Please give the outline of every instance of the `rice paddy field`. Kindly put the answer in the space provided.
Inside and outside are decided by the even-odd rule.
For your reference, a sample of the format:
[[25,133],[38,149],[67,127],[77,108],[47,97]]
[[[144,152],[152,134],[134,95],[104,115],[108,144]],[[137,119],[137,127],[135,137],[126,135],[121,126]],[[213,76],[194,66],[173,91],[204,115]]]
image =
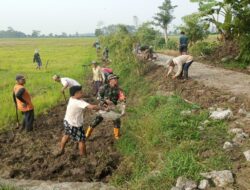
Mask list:
[[[16,121],[15,108],[12,96],[13,88],[15,84],[15,78],[16,74],[24,74],[26,78],[26,87],[32,96],[32,100],[35,107],[35,114],[38,115],[46,111],[55,105],[64,100],[62,95],[60,92],[61,85],[52,80],[52,75],[57,74],[75,79],[84,85],[83,75],[90,71],[90,67],[82,67],[82,65],[90,63],[92,59],[95,59],[95,50],[92,46],[94,38],[86,38],[68,39],[58,38],[56,39],[0,39],[0,108],[0,129],[6,129],[6,126]],[[43,65],[41,70],[36,70],[36,63],[33,63],[34,49],[38,49],[42,60]]]

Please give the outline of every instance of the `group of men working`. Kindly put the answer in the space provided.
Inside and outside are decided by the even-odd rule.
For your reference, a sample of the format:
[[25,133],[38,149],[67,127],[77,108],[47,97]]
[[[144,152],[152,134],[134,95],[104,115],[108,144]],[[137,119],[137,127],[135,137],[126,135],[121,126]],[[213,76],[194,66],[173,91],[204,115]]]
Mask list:
[[[65,90],[69,88],[70,97],[68,103],[64,120],[64,135],[61,141],[59,155],[63,154],[65,146],[69,139],[71,138],[79,143],[79,151],[80,155],[86,155],[85,139],[89,138],[95,127],[99,125],[105,118],[113,120],[114,126],[114,135],[115,139],[119,139],[121,122],[121,116],[125,114],[125,105],[126,99],[123,91],[119,88],[118,81],[119,77],[113,74],[113,69],[98,66],[97,62],[93,61],[92,63],[93,81],[93,93],[99,101],[99,105],[92,105],[83,100],[84,95],[81,84],[74,79],[58,76],[60,75],[55,75],[52,77],[54,81],[59,82],[63,85],[61,92],[65,95]],[[13,91],[13,98],[16,105],[16,108],[22,112],[24,116],[21,129],[26,129],[26,131],[33,131],[34,113],[34,107],[31,100],[30,94],[24,86],[26,82],[24,75],[16,75],[16,84]],[[180,41],[180,49],[181,55],[168,61],[168,71],[166,77],[168,77],[172,73],[175,66],[179,67],[176,73],[172,78],[181,78],[188,79],[188,69],[193,62],[193,58],[191,55],[187,55],[187,47],[188,39],[183,32]],[[93,121],[87,129],[85,134],[83,127],[84,122],[83,117],[83,110],[87,108],[88,109],[99,111]],[[39,62],[38,67],[41,66],[41,60],[38,51],[36,51],[34,57],[34,61]],[[98,50],[100,45],[96,44]],[[119,110],[119,113],[116,111]]]
[[143,59],[141,60],[151,61],[155,61],[157,58],[155,54],[154,55],[153,47],[151,46],[144,45],[140,45],[140,43],[136,43],[134,46],[133,53],[138,57]]
[[[86,151],[85,140],[90,137],[95,127],[99,125],[104,119],[112,120],[114,124],[114,135],[115,139],[119,139],[120,134],[121,120],[120,118],[125,114],[125,104],[126,100],[125,96],[123,92],[119,87],[118,82],[119,77],[113,74],[109,68],[100,68],[97,64],[95,61],[92,62],[93,66],[93,79],[94,83],[97,82],[98,77],[103,77],[99,82],[98,88],[94,88],[99,91],[94,95],[98,95],[99,105],[93,105],[83,100],[84,96],[81,84],[74,79],[63,77],[58,76],[60,75],[54,75],[52,78],[53,80],[62,84],[61,92],[64,94],[66,89],[69,89],[70,97],[68,101],[65,115],[63,125],[64,123],[64,134],[61,141],[60,146],[60,150],[56,154],[56,156],[61,156],[64,152],[65,146],[70,138],[75,141],[78,142],[79,152],[80,155],[86,155]],[[34,107],[32,103],[30,94],[24,86],[26,82],[25,76],[21,75],[16,75],[16,84],[14,87],[13,98],[18,110],[19,110],[24,114],[21,130],[27,129],[25,130],[28,132],[33,130],[34,114]],[[85,132],[83,128],[84,122],[83,112],[85,109],[89,109],[98,111],[96,115],[92,122]],[[96,68],[101,71],[95,72]]]

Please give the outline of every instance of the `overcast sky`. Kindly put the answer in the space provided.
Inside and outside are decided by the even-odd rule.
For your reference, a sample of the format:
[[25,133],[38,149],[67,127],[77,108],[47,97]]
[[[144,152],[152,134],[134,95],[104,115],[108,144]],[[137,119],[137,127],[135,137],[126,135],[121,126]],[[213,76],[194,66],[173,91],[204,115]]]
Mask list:
[[[158,6],[162,4],[163,0],[0,0],[0,30],[5,30],[10,26],[16,30],[31,34],[32,30],[39,30],[44,34],[52,33],[57,34],[61,34],[62,32],[71,33],[93,33],[96,27],[98,22],[102,21],[104,25],[115,24],[133,24],[133,16],[137,15],[140,23],[152,20],[152,18],[158,10]],[[187,0],[172,0],[172,5],[178,5],[174,12],[176,19],[172,22],[172,26],[181,24],[181,17],[197,11],[197,5]]]

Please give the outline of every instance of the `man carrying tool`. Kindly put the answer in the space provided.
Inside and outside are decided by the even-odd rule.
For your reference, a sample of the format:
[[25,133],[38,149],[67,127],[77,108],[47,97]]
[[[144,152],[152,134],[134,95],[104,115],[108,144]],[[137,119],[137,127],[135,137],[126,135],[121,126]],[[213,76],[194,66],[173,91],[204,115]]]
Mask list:
[[99,40],[97,40],[93,45],[94,48],[96,48],[96,51],[98,54],[101,48],[101,46]]
[[80,86],[73,86],[69,89],[70,93],[70,97],[71,96],[68,103],[66,112],[64,120],[64,134],[61,141],[60,145],[60,149],[58,153],[55,154],[56,157],[60,156],[64,154],[65,146],[68,141],[70,138],[74,141],[79,143],[78,144],[79,152],[80,156],[86,156],[85,134],[84,132],[83,125],[84,125],[83,112],[86,108],[93,110],[98,110],[98,106],[89,104],[82,99],[83,98],[83,94],[82,87]]
[[[24,116],[21,130],[26,129],[27,132],[29,132],[33,130],[34,114],[34,107],[31,101],[31,97],[29,93],[24,86],[24,85],[26,82],[25,77],[22,75],[17,75],[16,78],[16,85],[14,86],[13,95],[13,99],[16,106],[16,109],[20,110]],[[17,116],[17,123],[18,121],[18,114]]]
[[167,77],[172,73],[175,66],[176,64],[177,66],[177,73],[171,78],[173,79],[177,78],[177,77],[181,79],[184,72],[184,79],[187,80],[188,78],[188,72],[189,68],[193,62],[193,57],[190,55],[182,55],[180,56],[179,56],[169,60],[168,63],[168,72],[166,77]]
[[38,48],[37,50],[36,48],[33,59],[33,63],[35,63],[36,61],[37,65],[36,69],[39,69],[40,71],[42,64],[42,62],[40,56]]
[[109,50],[106,46],[103,52],[103,55],[102,60],[105,62],[109,62]]
[[104,119],[108,119],[113,121],[114,127],[114,136],[118,141],[120,134],[121,118],[125,113],[125,103],[126,99],[124,94],[122,90],[119,88],[118,83],[118,76],[112,74],[108,76],[108,84],[103,85],[99,90],[99,94],[100,106],[103,107],[103,110],[100,110],[98,114],[95,118],[92,123],[88,128],[86,134],[86,138],[90,137],[91,134],[96,126],[100,124],[103,120]]

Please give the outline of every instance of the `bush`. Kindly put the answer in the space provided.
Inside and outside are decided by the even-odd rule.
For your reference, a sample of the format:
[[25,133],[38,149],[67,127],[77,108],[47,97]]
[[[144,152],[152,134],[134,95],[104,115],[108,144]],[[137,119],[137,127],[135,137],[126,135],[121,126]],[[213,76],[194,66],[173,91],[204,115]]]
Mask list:
[[145,45],[152,46],[155,48],[163,48],[165,45],[165,40],[162,36],[162,35],[159,31],[154,29],[151,24],[152,23],[145,23],[140,26],[135,34],[135,35],[137,39],[141,44],[141,45]]
[[209,56],[213,54],[216,50],[218,48],[218,44],[215,42],[199,42],[195,44],[190,48],[190,50],[191,54],[195,56]]
[[155,40],[155,48],[157,49],[161,49],[165,48],[165,39],[162,37],[158,36]]
[[177,41],[170,39],[167,41],[166,47],[167,49],[172,50],[178,50],[178,45]]
[[241,38],[240,43],[240,48],[241,50],[239,59],[245,64],[248,65],[250,64],[250,48],[249,50],[250,44],[250,35],[245,35],[245,36]]

